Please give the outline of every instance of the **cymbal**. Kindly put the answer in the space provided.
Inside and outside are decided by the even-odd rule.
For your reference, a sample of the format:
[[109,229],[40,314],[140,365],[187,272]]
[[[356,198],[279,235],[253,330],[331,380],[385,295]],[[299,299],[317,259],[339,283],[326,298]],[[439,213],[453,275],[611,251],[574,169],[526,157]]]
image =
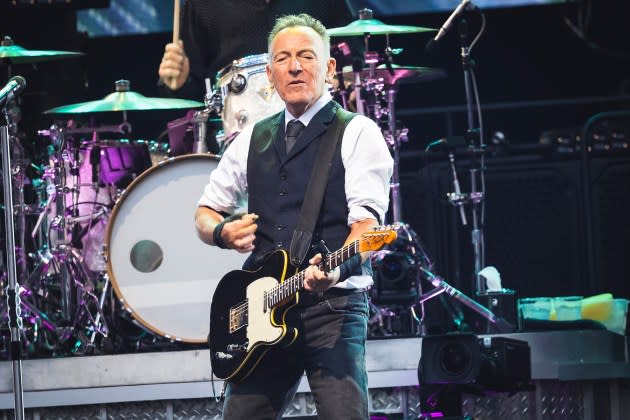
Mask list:
[[47,50],[28,50],[22,47],[15,45],[10,37],[5,36],[0,45],[0,63],[16,64],[31,63],[52,60],[76,57],[84,55],[84,53],[67,51]]
[[358,19],[345,26],[336,28],[331,28],[327,30],[328,35],[332,37],[339,36],[361,36],[367,33],[376,35],[395,34],[404,34],[424,32],[433,32],[438,30],[436,29],[415,26],[401,25],[388,25],[377,19]]
[[146,97],[139,93],[129,90],[129,81],[125,80],[120,80],[116,82],[116,91],[108,95],[102,99],[57,107],[44,112],[47,114],[74,114],[119,111],[153,110],[184,109],[203,107],[204,103],[192,100],[173,98],[162,98]]
[[[445,78],[447,74],[444,70],[435,68],[423,67],[400,66],[393,64],[392,69],[393,73],[388,70],[385,65],[381,65],[376,68],[374,76],[378,79],[382,79],[385,84],[390,85],[409,83],[425,82]],[[343,72],[344,81],[353,81],[355,76],[353,72]],[[370,69],[361,69],[360,75],[362,79],[366,79],[370,77]]]

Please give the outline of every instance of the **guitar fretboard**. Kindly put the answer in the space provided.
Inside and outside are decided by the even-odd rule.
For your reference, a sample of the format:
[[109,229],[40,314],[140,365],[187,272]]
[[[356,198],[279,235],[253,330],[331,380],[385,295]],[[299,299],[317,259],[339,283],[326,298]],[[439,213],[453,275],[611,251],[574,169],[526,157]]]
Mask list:
[[[265,293],[265,308],[272,308],[279,303],[291,297],[297,292],[303,289],[305,271],[302,271],[287,279],[282,283],[275,287]],[[360,240],[356,240],[351,243],[336,251],[329,254],[319,265],[319,269],[328,272],[334,269],[358,253],[360,248]]]

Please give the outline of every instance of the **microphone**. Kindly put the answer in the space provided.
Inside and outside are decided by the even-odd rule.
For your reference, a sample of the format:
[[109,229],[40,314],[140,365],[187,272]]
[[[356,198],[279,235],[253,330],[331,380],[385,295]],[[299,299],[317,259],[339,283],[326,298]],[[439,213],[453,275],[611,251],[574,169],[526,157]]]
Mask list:
[[20,76],[13,76],[8,82],[0,91],[0,106],[7,102],[11,98],[19,94],[26,86],[26,81],[24,77]]
[[469,10],[473,10],[477,7],[469,0],[463,0],[451,14],[439,30],[435,37],[428,42],[425,47],[426,51],[430,51],[439,40],[443,38],[450,29],[454,22],[464,11]]

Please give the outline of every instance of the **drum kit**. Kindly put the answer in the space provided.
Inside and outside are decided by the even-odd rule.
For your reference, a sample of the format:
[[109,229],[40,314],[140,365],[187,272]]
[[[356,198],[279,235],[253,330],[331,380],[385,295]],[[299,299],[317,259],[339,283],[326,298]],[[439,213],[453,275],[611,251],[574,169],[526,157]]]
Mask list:
[[[180,99],[147,97],[131,90],[128,80],[116,81],[115,91],[101,99],[56,107],[44,112],[57,118],[112,112],[122,113],[121,124],[83,128],[69,118],[37,133],[48,140],[46,165],[39,169],[39,178],[29,180],[36,193],[36,204],[24,203],[25,167],[32,164],[20,149],[18,136],[10,133],[14,206],[14,218],[19,221],[15,230],[21,316],[24,322],[21,334],[26,352],[32,356],[137,350],[160,345],[201,344],[206,342],[210,299],[222,275],[242,265],[245,256],[205,245],[197,239],[191,217],[208,175],[221,158],[200,145],[208,143],[206,124],[219,120],[223,129],[215,137],[222,150],[229,146],[229,141],[249,124],[283,109],[283,103],[265,77],[266,53],[235,60],[217,73],[215,91],[208,88],[203,102]],[[395,97],[400,84],[425,82],[445,77],[444,70],[395,65],[389,35],[435,31],[428,28],[387,24],[372,18],[371,11],[361,10],[359,19],[343,27],[328,29],[330,37],[364,37],[363,67],[350,70],[344,69],[342,57],[337,73],[338,83],[330,88],[332,95],[351,110],[364,114],[378,123],[395,159],[394,175],[391,183],[392,223],[401,221],[398,169],[400,143],[407,140],[407,130],[395,119]],[[137,140],[101,140],[103,133],[131,134],[127,112],[164,109],[196,110],[192,120],[196,146],[177,156],[157,142]],[[424,264],[426,257],[415,234],[407,225],[401,223],[400,241],[375,256],[376,273],[386,270],[388,258],[403,253],[414,264]],[[65,51],[33,51],[16,46],[6,38],[0,49],[0,59],[9,65],[73,57],[81,54]],[[397,315],[390,309],[375,306],[392,303],[386,288],[375,287],[372,326],[387,335],[393,330],[386,325]],[[6,325],[8,308],[4,294],[8,278],[4,273],[0,279],[0,325]],[[384,54],[369,50],[370,36],[385,35],[386,43]],[[6,352],[9,340],[4,330],[0,330],[0,352]],[[333,47],[332,55],[349,52],[346,44]],[[405,305],[419,294],[411,292],[404,301]],[[18,125],[8,111],[10,127]]]

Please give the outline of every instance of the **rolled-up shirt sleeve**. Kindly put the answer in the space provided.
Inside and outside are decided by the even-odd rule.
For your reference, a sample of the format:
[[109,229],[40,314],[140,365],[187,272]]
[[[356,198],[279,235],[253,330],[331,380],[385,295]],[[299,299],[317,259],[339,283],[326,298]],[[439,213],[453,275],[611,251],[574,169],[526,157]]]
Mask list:
[[209,207],[217,211],[233,214],[247,209],[247,160],[253,125],[250,125],[243,130],[232,142],[219,161],[218,166],[209,174],[209,181],[204,188],[203,193],[198,202],[198,206],[204,206]]
[[374,219],[374,215],[367,207],[379,214],[381,224],[383,222],[389,205],[390,180],[393,172],[393,159],[382,134],[380,129],[374,121],[362,115],[357,115],[348,123],[343,136],[341,151],[345,172],[345,187],[348,209],[348,225],[369,218]]

